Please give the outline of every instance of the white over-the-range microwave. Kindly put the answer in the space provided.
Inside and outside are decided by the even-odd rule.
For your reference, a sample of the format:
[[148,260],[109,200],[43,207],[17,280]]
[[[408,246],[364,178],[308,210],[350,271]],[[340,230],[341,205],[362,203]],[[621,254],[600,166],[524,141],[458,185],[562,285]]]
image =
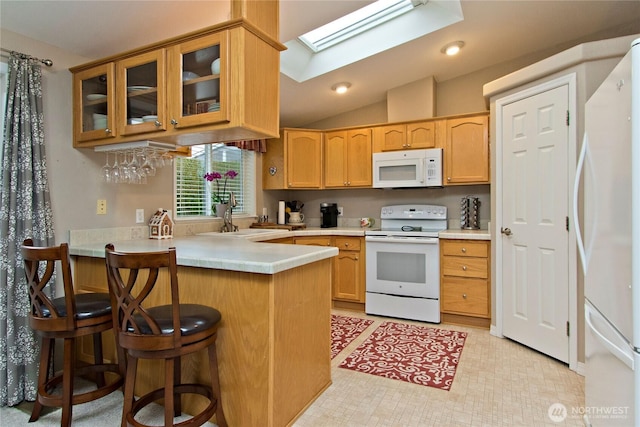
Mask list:
[[373,188],[397,188],[420,187],[442,187],[442,148],[435,148],[433,149],[423,149],[383,152],[373,154]]

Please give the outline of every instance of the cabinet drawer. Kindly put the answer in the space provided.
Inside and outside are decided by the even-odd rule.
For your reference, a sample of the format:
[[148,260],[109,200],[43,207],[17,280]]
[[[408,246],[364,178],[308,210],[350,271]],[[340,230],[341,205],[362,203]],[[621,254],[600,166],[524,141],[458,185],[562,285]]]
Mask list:
[[442,259],[442,266],[441,266],[443,275],[448,276],[471,277],[488,279],[488,267],[486,258],[471,258],[455,256],[444,256]]
[[486,280],[476,279],[448,278],[444,278],[442,284],[442,311],[448,312],[452,312],[469,315],[483,316],[484,317],[489,316],[488,292]]
[[294,244],[308,245],[323,246],[331,246],[331,237],[323,237],[319,236],[317,237],[294,237]]
[[488,257],[488,244],[482,241],[478,242],[470,241],[441,241],[442,247],[442,252],[445,256],[449,255],[473,257]]
[[359,251],[361,248],[361,239],[357,237],[335,237],[335,246],[342,250],[350,250]]

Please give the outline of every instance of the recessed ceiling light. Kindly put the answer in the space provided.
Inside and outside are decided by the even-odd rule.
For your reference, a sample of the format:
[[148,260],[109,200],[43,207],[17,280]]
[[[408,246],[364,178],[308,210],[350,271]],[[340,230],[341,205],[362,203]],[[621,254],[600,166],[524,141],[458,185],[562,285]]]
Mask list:
[[343,94],[347,92],[351,85],[351,83],[347,82],[342,82],[336,84],[332,86],[332,90],[339,94]]
[[450,56],[455,55],[458,53],[465,44],[463,41],[455,41],[444,46],[441,50],[441,52],[445,54]]

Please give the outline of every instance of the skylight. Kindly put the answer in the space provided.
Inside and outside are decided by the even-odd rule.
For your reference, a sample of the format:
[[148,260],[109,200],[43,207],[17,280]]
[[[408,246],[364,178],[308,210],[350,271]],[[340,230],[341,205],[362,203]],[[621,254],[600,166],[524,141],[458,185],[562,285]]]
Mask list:
[[300,36],[298,39],[314,52],[319,52],[345,40],[379,25],[411,10],[414,6],[411,0],[379,0],[340,18]]
[[[316,30],[293,39],[285,43],[287,50],[281,52],[281,73],[298,82],[303,82],[377,54],[439,30],[447,26],[464,20],[460,0],[380,0],[369,4],[362,9],[373,16],[370,20],[360,17],[346,24],[341,23],[343,18],[335,20],[343,25],[341,30],[332,29],[333,35],[312,35]],[[307,43],[302,41],[302,36],[319,45],[315,48],[309,47]],[[382,7],[375,12],[370,11],[369,6]],[[401,13],[403,6],[409,7]]]

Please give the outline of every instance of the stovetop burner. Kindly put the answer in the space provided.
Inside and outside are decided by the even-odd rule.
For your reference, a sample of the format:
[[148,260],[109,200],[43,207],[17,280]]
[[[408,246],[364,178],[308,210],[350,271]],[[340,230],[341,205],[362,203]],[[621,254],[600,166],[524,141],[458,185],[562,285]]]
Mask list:
[[429,205],[392,205],[381,208],[381,229],[367,230],[365,234],[375,236],[412,236],[437,237],[438,233],[447,228],[447,208],[445,206]]

